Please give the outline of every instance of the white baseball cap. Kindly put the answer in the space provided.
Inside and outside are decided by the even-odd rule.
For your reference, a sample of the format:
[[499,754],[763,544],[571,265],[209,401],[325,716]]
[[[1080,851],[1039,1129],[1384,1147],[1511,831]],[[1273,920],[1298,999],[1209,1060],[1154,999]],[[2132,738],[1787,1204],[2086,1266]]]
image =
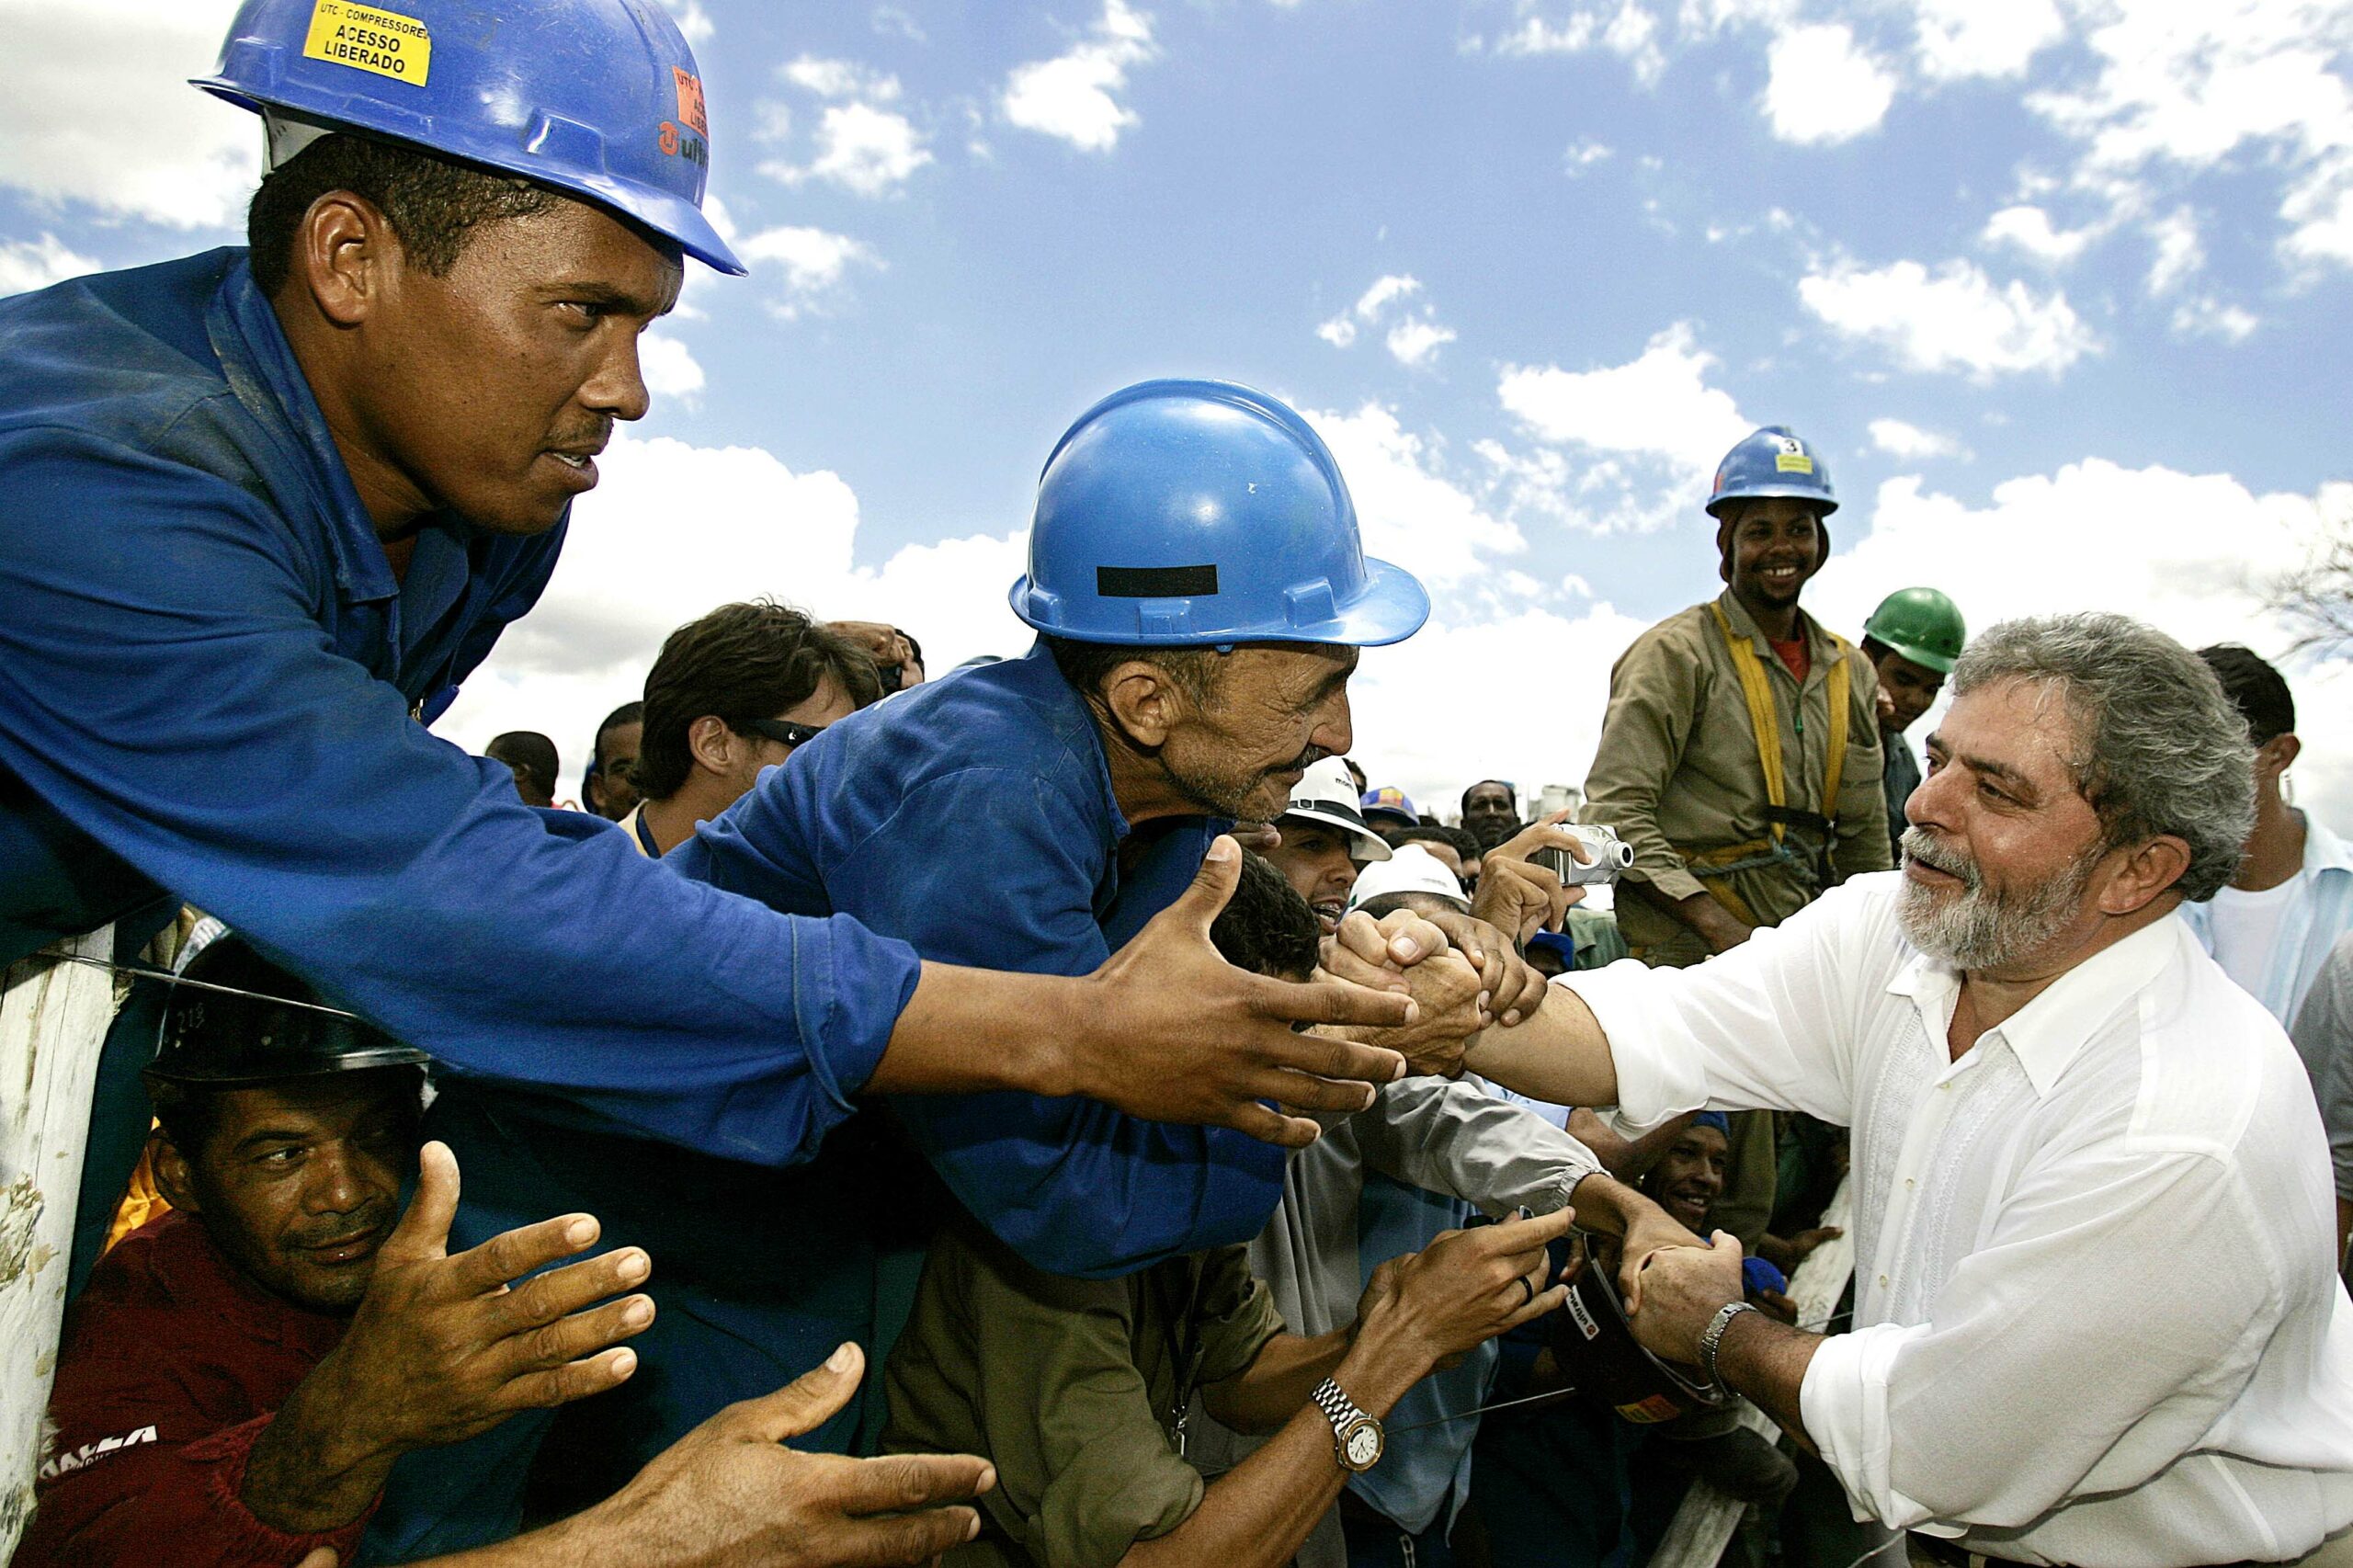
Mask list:
[[1351,911],[1385,895],[1401,892],[1427,893],[1443,898],[1467,912],[1471,903],[1455,874],[1417,842],[1397,846],[1386,862],[1368,865],[1359,873],[1351,889],[1347,906]]
[[1339,829],[1352,837],[1352,858],[1377,863],[1391,858],[1391,848],[1361,814],[1354,779],[1341,758],[1329,757],[1310,766],[1291,790],[1283,818],[1297,817]]

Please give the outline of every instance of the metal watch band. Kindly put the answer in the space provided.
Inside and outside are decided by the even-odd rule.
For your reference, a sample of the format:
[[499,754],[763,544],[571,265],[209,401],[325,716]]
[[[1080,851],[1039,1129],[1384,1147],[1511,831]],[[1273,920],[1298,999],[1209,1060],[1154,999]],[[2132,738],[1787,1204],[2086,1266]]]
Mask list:
[[1741,1313],[1759,1311],[1745,1301],[1734,1301],[1719,1309],[1700,1335],[1698,1343],[1700,1369],[1708,1385],[1724,1393],[1730,1392],[1721,1378],[1717,1363],[1722,1338],[1730,1322]]
[[1333,1379],[1327,1377],[1313,1391],[1311,1398],[1332,1424],[1336,1437],[1345,1432],[1351,1424],[1368,1418],[1366,1414],[1352,1401]]

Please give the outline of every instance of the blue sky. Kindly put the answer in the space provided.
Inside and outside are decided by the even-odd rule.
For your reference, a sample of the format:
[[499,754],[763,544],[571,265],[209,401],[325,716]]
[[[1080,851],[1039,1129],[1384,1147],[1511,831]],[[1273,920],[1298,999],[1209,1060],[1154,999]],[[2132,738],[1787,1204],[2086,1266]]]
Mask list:
[[[547,602],[511,636],[442,731],[470,745],[507,726],[548,729],[575,769],[597,716],[632,692],[664,630],[728,598],[767,592],[827,614],[898,619],[945,664],[1025,641],[1003,607],[1039,462],[1067,421],[1097,395],[1146,374],[1209,374],[1259,383],[1311,412],[1342,457],[1374,548],[1425,574],[1439,606],[1431,631],[1365,662],[1357,750],[1375,773],[1427,794],[1485,773],[1576,783],[1590,760],[1610,660],[1639,628],[1716,586],[1699,490],[1722,447],[1754,423],[1786,421],[1824,447],[1846,503],[1811,604],[1849,635],[1882,593],[1918,581],[1947,586],[1973,620],[2095,605],[2144,615],[2195,643],[2230,636],[2275,653],[2289,641],[2248,590],[2297,560],[2325,512],[2353,506],[2346,447],[2353,239],[2353,2],[2299,0],[2120,5],[2113,0],[1076,0],[1053,6],[678,3],[707,76],[717,194],[752,278],[700,278],[647,347],[657,409],[608,459]],[[252,122],[176,84],[210,66],[228,6],[83,0],[67,19],[26,0],[0,0],[20,92],[0,115],[0,290],[223,243],[254,172]],[[2342,672],[2302,668],[2305,799],[2353,824],[2353,737],[2317,722],[2353,691]]]

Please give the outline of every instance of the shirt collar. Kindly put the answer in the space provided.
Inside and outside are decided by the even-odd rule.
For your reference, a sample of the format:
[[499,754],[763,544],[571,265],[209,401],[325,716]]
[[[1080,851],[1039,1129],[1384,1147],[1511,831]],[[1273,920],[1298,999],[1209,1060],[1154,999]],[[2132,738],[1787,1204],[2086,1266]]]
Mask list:
[[[2038,1096],[2047,1096],[2094,1031],[2114,1015],[2121,1003],[2147,985],[2175,959],[2186,934],[2177,911],[2109,947],[2068,970],[2018,1012],[1984,1034],[1980,1042],[1998,1036],[2018,1058]],[[1952,1002],[1961,983],[1960,972],[1945,962],[1915,950],[1887,985],[1888,993],[1912,998],[1928,1018],[1949,1022]],[[1931,1030],[1931,1044],[1942,1055],[1947,1046]]]
[[270,304],[253,281],[249,260],[242,257],[230,268],[207,314],[207,331],[232,392],[284,445],[313,484],[335,560],[337,585],[347,598],[358,601],[392,599],[400,592],[370,517],[360,501],[320,409]]
[[[1771,653],[1771,644],[1753,617],[1728,585],[1720,595],[1717,603],[1722,606],[1735,633],[1748,637],[1761,654]],[[1816,661],[1827,658],[1836,649],[1826,631],[1801,607],[1798,611],[1798,631]]]
[[2299,811],[2305,827],[2305,844],[2302,869],[2306,875],[2325,870],[2353,873],[2353,846],[2329,829],[2309,812]]

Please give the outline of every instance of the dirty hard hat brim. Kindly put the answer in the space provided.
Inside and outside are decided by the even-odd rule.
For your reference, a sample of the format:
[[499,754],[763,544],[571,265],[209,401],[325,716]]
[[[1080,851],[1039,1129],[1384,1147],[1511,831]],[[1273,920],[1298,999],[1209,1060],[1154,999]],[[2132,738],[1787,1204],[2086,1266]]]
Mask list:
[[427,1065],[432,1059],[426,1052],[404,1046],[389,1045],[384,1047],[328,1051],[292,1052],[282,1056],[242,1056],[216,1066],[189,1057],[193,1052],[173,1060],[161,1056],[142,1070],[143,1077],[162,1082],[228,1087],[325,1076],[384,1067]]
[[1926,648],[1871,633],[1874,641],[1880,642],[1899,657],[1940,675],[1949,676],[1958,659]]

